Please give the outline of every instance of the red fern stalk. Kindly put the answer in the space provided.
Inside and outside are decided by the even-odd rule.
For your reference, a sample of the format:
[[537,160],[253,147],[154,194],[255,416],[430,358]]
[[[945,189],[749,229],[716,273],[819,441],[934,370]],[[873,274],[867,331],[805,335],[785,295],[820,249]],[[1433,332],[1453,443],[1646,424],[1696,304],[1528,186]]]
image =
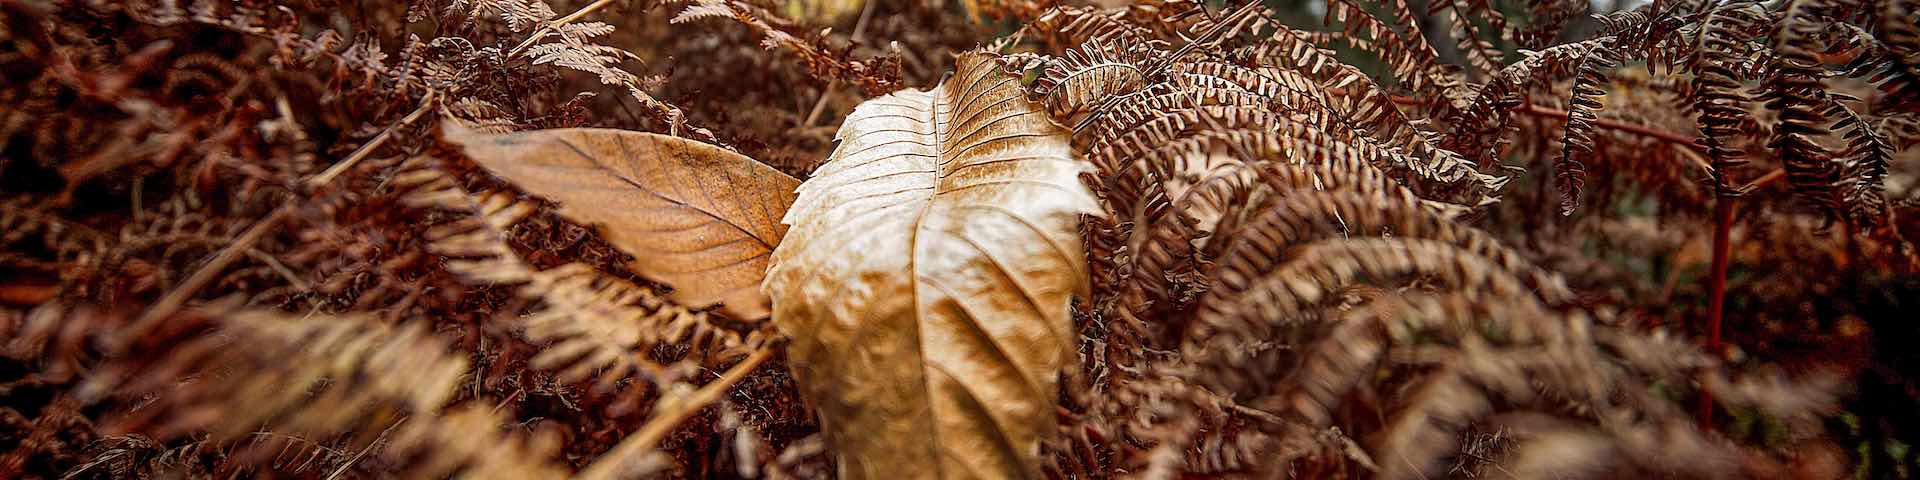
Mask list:
[[[1726,289],[1726,277],[1729,264],[1730,244],[1730,232],[1738,197],[1722,195],[1716,203],[1716,223],[1711,264],[1709,310],[1707,322],[1707,331],[1706,349],[1710,355],[1721,354],[1721,329]],[[1703,430],[1711,430],[1713,414],[1713,396],[1711,391],[1703,388],[1698,405],[1698,423]]]

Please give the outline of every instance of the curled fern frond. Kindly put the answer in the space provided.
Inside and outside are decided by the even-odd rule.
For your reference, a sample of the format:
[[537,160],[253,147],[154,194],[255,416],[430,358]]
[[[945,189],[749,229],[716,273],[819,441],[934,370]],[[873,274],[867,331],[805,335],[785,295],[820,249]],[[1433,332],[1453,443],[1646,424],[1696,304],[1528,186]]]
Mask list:
[[[107,249],[114,242],[112,237],[81,224],[67,221],[23,200],[0,200],[0,233],[0,246],[12,246],[19,242],[26,242],[36,238],[39,245],[52,253],[55,259],[67,259],[87,255],[97,255]],[[22,253],[25,248],[11,248],[6,252],[0,253],[0,265],[8,265],[10,261],[29,261]]]

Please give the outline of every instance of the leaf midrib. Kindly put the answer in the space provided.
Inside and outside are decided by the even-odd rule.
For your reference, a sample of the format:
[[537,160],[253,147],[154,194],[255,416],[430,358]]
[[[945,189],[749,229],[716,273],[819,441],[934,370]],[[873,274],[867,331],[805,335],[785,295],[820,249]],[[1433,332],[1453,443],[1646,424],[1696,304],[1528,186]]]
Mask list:
[[[577,155],[603,170],[609,172],[609,176],[653,197],[677,206],[689,209],[743,233],[754,240],[767,252],[771,251],[778,242],[762,238],[758,233],[733,221],[681,200],[673,198],[647,187],[630,178],[620,170],[596,157],[588,154],[571,140],[560,137],[557,141]],[[705,190],[703,183],[696,182],[701,190]]]

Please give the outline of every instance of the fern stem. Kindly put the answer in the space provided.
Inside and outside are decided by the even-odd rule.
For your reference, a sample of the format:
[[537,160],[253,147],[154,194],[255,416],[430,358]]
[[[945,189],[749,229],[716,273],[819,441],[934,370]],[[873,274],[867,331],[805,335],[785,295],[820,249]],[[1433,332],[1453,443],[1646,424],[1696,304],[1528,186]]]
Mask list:
[[[1730,233],[1738,200],[1738,196],[1722,195],[1716,201],[1716,223],[1714,235],[1710,280],[1710,295],[1708,308],[1706,350],[1711,355],[1719,356],[1721,352],[1721,330],[1726,290],[1726,281],[1730,252]],[[1703,430],[1711,430],[1713,415],[1713,395],[1711,391],[1703,387],[1699,396],[1698,423]]]
[[584,469],[576,478],[591,480],[608,480],[627,477],[623,473],[631,462],[648,452],[678,424],[720,398],[728,388],[737,383],[771,356],[772,347],[763,345],[739,363],[731,367],[717,379],[682,397],[664,399],[659,408],[663,411],[655,415],[635,433],[627,437]]
[[[1727,272],[1730,261],[1730,234],[1738,199],[1736,195],[1722,195],[1717,198],[1715,209],[1716,219],[1710,276],[1710,290],[1706,348],[1709,354],[1719,356],[1722,351],[1721,329],[1724,311]],[[1697,425],[1703,430],[1712,431],[1714,394],[1703,386],[1697,404]],[[1747,192],[1774,183],[1785,177],[1785,169],[1776,169],[1732,191]]]
[[49,301],[57,295],[60,286],[35,283],[14,284],[0,285],[0,305],[24,307],[33,307]]
[[[1635,134],[1697,149],[1694,137],[1649,126],[1604,118],[1598,118],[1593,121],[1595,127]],[[1516,109],[1520,113],[1566,121],[1570,114],[1565,110],[1533,104],[1528,104]],[[1390,96],[1392,103],[1407,105],[1419,105],[1431,103],[1417,98],[1401,95]],[[1327,88],[1328,94],[1337,96],[1345,95],[1345,90],[1340,88]]]
[[[1693,137],[1644,125],[1624,122],[1603,118],[1598,118],[1592,122],[1597,127],[1626,132],[1692,147],[1695,145]],[[1530,104],[1520,109],[1522,113],[1564,120],[1568,118],[1568,111]]]

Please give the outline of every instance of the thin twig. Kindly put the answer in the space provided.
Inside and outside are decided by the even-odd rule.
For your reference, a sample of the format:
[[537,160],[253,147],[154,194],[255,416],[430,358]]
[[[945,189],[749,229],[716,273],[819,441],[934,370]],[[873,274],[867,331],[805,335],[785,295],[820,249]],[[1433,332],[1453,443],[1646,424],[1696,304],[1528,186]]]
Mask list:
[[257,242],[292,214],[295,203],[287,202],[251,226],[229,245],[216,254],[184,281],[170,290],[124,330],[119,340],[121,345],[141,337],[161,320],[177,311],[230,264],[245,254]]
[[361,459],[379,445],[382,440],[386,439],[393,430],[406,423],[409,417],[402,417],[401,419],[382,431],[375,440],[346,461],[327,476],[324,480],[334,480],[338,478]]
[[589,480],[609,480],[620,477],[630,460],[637,458],[649,451],[681,422],[717,400],[730,388],[771,356],[771,348],[763,346],[729,369],[718,378],[684,397],[664,399],[658,413],[636,432],[628,436],[612,449],[599,457],[576,477]]
[[864,30],[870,19],[874,11],[877,4],[882,3],[877,1],[867,1],[863,7],[862,12],[855,25],[849,38],[856,43],[862,42]]
[[250,257],[265,264],[297,289],[303,291],[310,290],[310,285],[302,279],[293,271],[272,255],[253,248],[248,248],[245,253]]
[[570,14],[550,22],[533,32],[528,38],[508,52],[506,58],[510,59],[517,56],[540,39],[566,25],[609,4],[614,0],[599,0],[577,10]]
[[802,123],[801,128],[808,128],[814,126],[822,113],[826,104],[833,93],[839,82],[835,80],[830,82],[822,92],[820,96]]
[[1743,192],[1748,192],[1774,183],[1784,178],[1787,173],[1782,169],[1775,169],[1740,188],[1738,191]]
[[418,120],[435,104],[438,97],[438,91],[429,91],[418,108],[409,114],[400,121],[387,128],[366,144],[357,149],[345,159],[311,178],[305,182],[309,188],[321,186],[330,183],[335,178],[368,156],[379,147],[391,139],[394,131]]

